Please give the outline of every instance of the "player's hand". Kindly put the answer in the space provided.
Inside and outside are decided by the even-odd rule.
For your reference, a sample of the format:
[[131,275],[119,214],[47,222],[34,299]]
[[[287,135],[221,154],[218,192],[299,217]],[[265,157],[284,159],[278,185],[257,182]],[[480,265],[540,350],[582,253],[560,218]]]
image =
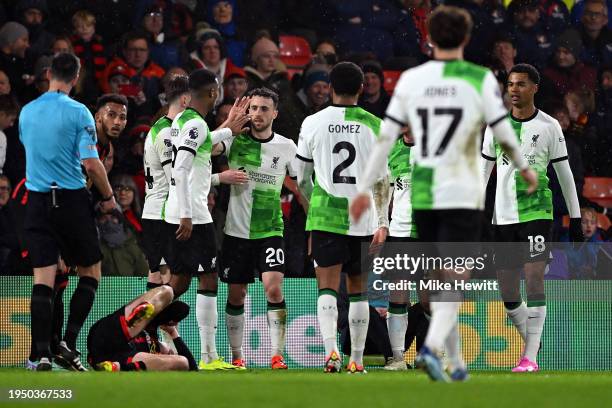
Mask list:
[[180,336],[179,335],[176,325],[160,325],[159,328],[164,331],[173,339],[174,339]]
[[569,233],[570,237],[570,241],[574,243],[584,243],[585,239],[582,229],[582,222],[581,218],[570,218]]
[[353,217],[355,221],[359,221],[364,212],[368,210],[371,204],[370,199],[370,195],[363,193],[356,196],[353,200],[350,206],[350,213],[352,217]]
[[188,240],[191,236],[192,230],[193,228],[192,223],[192,219],[190,218],[181,218],[180,221],[179,227],[176,232],[176,239],[180,241],[184,241]]
[[378,253],[384,244],[385,241],[388,234],[388,227],[379,227],[374,234],[372,241],[369,248],[369,253],[372,254]]
[[378,313],[381,318],[385,318],[387,317],[388,309],[383,307],[376,307],[375,309],[377,313]]
[[310,256],[311,256],[312,252],[312,236],[310,232],[308,236],[307,247],[307,255]]
[[249,179],[247,173],[243,170],[233,169],[232,169],[221,172],[219,175],[219,179],[220,183],[225,184],[232,184],[237,185],[244,184],[248,183]]
[[531,194],[535,192],[538,186],[538,181],[536,172],[531,168],[529,167],[520,172],[521,176],[528,184],[527,194]]
[[248,132],[249,128],[244,126],[250,121],[250,117],[248,115],[248,111],[250,104],[250,97],[243,97],[236,100],[229,113],[226,122],[220,127],[226,127],[231,129],[234,136],[235,136],[241,133]]

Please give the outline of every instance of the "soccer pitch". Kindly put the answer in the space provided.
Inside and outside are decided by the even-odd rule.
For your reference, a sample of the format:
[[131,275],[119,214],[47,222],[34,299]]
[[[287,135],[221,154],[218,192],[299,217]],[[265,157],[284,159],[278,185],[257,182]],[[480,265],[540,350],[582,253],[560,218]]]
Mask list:
[[[280,372],[265,370],[251,370],[244,372],[186,372],[102,373],[98,372],[74,373],[63,371],[47,373],[26,372],[22,369],[2,369],[0,373],[0,406],[16,406],[20,407],[45,405],[78,407],[95,406],[107,408],[133,406],[159,407],[190,406],[225,407],[311,407],[334,406],[357,407],[514,407],[526,406],[547,407],[592,406],[599,407],[612,406],[612,377],[611,373],[575,372],[545,372],[521,375],[508,373],[472,372],[469,382],[448,384],[433,383],[420,371],[397,372],[391,373],[373,369],[367,375],[327,374],[312,370]],[[16,401],[8,399],[7,389],[71,389],[74,398],[69,402]]]

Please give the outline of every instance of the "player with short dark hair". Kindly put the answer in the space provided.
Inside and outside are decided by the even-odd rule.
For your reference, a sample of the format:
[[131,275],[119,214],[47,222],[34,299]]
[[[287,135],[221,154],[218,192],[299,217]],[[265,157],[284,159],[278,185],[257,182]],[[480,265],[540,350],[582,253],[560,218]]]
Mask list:
[[[361,194],[352,202],[351,213],[358,219],[370,204],[368,190],[380,172],[380,168],[404,126],[410,127],[416,146],[411,150],[412,174],[412,203],[419,239],[426,243],[449,242],[478,242],[484,199],[482,175],[478,168],[482,124],[489,123],[500,146],[520,170],[529,192],[534,191],[537,183],[534,171],[530,169],[521,154],[494,76],[490,70],[463,60],[463,51],[470,38],[471,19],[466,12],[455,7],[440,6],[429,16],[428,25],[434,48],[434,60],[404,72],[398,82],[381,128],[381,135],[369,159],[367,168],[359,186]],[[458,320],[462,293],[453,290],[430,294],[432,316],[426,340],[417,357],[417,362],[434,381],[464,381],[467,377],[466,366],[461,356]],[[436,279],[452,282],[469,278],[469,271],[461,273],[448,269],[435,271]],[[472,248],[459,254],[450,247],[434,245],[438,257],[472,256],[476,249]],[[444,370],[438,355],[444,347],[450,362],[450,378]]]
[[[71,54],[59,54],[52,60],[50,90],[25,106],[21,112],[19,124],[20,139],[26,150],[26,186],[29,191],[24,226],[24,237],[34,271],[34,281],[31,304],[32,336],[40,360],[37,371],[51,370],[52,298],[58,260],[60,255],[67,265],[76,266],[80,280],[70,302],[70,311],[63,340],[59,345],[54,361],[70,370],[87,371],[80,362],[76,341],[81,328],[93,304],[101,273],[100,267],[101,253],[89,195],[81,168],[81,163],[98,190],[102,193],[101,210],[105,213],[116,209],[116,202],[103,165],[99,159],[96,147],[96,136],[94,118],[85,106],[71,99],[68,95],[77,82],[80,64],[78,58]],[[40,138],[41,123],[45,125],[45,138]]]
[[[553,214],[552,193],[548,184],[547,169],[550,162],[556,172],[570,216],[570,234],[573,242],[583,242],[580,207],[562,129],[557,120],[535,107],[534,98],[538,90],[540,78],[538,71],[530,64],[517,64],[510,71],[507,86],[512,105],[510,119],[524,157],[528,157],[530,164],[536,171],[539,179],[538,189],[531,195],[527,194],[527,185],[516,175],[517,169],[494,142],[491,127],[486,129],[482,152],[486,184],[494,166],[497,168],[497,183],[493,222],[496,242],[521,242],[526,248],[513,248],[512,255],[500,254],[494,258],[501,294],[508,316],[519,332],[525,344],[524,351],[513,372],[534,372],[539,370],[536,359],[546,316],[546,300],[544,290],[544,270],[549,259]],[[522,302],[520,291],[521,270],[525,272],[527,303]]]
[[[339,372],[342,368],[336,341],[338,313],[337,296],[342,271],[347,273],[347,288],[350,302],[348,315],[351,340],[351,354],[347,370],[351,373],[365,373],[363,358],[369,319],[369,308],[366,291],[366,281],[371,261],[368,251],[362,251],[362,246],[369,244],[376,246],[384,242],[388,229],[388,181],[386,176],[382,176],[373,189],[367,189],[368,199],[374,198],[376,204],[369,205],[365,216],[359,222],[349,218],[349,202],[357,193],[357,184],[361,179],[367,158],[379,134],[381,120],[356,105],[363,88],[363,72],[355,63],[342,62],[335,65],[330,73],[333,104],[305,119],[302,125],[297,151],[298,181],[302,193],[310,202],[305,230],[311,231],[312,252],[317,278],[319,294],[317,304],[317,314],[325,348],[325,372]],[[378,164],[382,167],[385,162],[384,157]],[[314,185],[312,181],[313,170],[316,175]]]

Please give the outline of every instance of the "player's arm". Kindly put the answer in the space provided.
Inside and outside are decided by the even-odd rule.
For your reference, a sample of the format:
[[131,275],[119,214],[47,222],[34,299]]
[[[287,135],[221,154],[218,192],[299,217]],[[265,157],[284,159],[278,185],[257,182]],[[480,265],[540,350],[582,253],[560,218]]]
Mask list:
[[102,196],[100,206],[103,212],[109,212],[115,209],[117,205],[114,196],[113,191],[108,179],[106,171],[103,164],[99,158],[96,146],[96,142],[95,123],[92,115],[85,107],[80,112],[77,118],[77,135],[79,155],[83,166],[88,176],[92,181]]
[[213,186],[217,186],[221,184],[236,185],[241,184],[245,184],[249,181],[247,173],[243,170],[233,169],[229,169],[220,173],[216,173],[212,175],[211,179],[211,183]]
[[372,191],[374,199],[374,202],[378,217],[378,229],[375,233],[370,248],[371,251],[377,251],[382,244],[384,243],[388,234],[389,224],[389,220],[388,216],[390,193],[388,174],[386,174],[373,185]]
[[562,192],[570,217],[570,237],[573,242],[584,242],[584,237],[581,226],[581,217],[580,208],[577,191],[572,172],[569,164],[566,143],[560,126],[556,121],[550,141],[550,161],[557,175]]
[[248,114],[248,110],[250,103],[250,97],[243,97],[236,100],[229,113],[227,118],[215,131],[211,132],[211,136],[213,145],[212,154],[214,156],[219,155],[224,153],[225,147],[219,143],[222,141],[229,139],[232,135],[236,136],[242,133],[248,132],[249,128],[245,127],[250,120]]
[[490,127],[487,126],[485,133],[481,156],[483,159],[481,163],[481,168],[484,178],[484,182],[485,188],[488,184],[488,182],[496,162],[496,154],[493,139],[493,133]]
[[314,187],[312,178],[314,171],[314,163],[311,146],[310,146],[308,130],[308,122],[305,120],[300,131],[295,160],[293,164],[297,177],[297,182],[299,190],[306,203],[309,203],[312,192]]
[[298,169],[299,161],[296,156],[297,146],[291,141],[293,159],[287,162],[286,169],[286,176],[283,185],[293,193],[295,199],[297,199],[306,214],[308,212],[309,200],[302,195],[299,188],[298,183]]

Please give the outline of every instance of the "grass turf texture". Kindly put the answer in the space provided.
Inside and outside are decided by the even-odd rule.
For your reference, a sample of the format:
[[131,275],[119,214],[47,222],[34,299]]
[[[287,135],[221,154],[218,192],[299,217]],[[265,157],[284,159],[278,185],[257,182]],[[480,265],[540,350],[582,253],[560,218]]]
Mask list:
[[[276,372],[268,370],[251,370],[244,372],[161,373],[157,372],[133,373],[74,373],[63,371],[44,373],[27,372],[22,369],[2,369],[0,373],[0,407],[10,405],[19,407],[47,405],[81,407],[89,406],[112,407],[146,407],[199,406],[203,404],[209,407],[268,407],[272,406],[309,407],[337,406],[358,407],[502,407],[533,406],[538,408],[568,406],[612,406],[612,374],[587,372],[546,372],[531,374],[472,372],[469,382],[448,384],[433,383],[420,371],[397,372],[370,371],[367,375],[327,374],[317,371],[300,371]],[[72,402],[10,402],[7,398],[8,388],[31,389],[72,389],[74,396]]]

